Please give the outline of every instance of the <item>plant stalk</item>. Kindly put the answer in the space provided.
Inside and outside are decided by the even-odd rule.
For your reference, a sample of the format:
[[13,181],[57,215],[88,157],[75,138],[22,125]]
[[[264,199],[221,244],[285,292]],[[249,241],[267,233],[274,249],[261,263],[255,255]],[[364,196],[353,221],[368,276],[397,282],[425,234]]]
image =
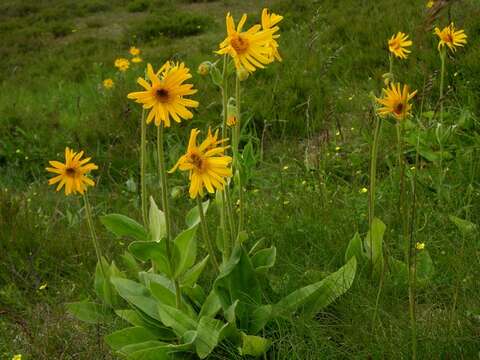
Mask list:
[[103,267],[101,250],[100,248],[93,223],[93,219],[91,207],[86,193],[84,193],[83,196],[86,217],[90,233],[94,247],[98,263],[99,263],[102,274],[105,278],[106,272]]
[[243,184],[242,177],[242,168],[240,164],[239,144],[241,132],[241,89],[240,80],[237,74],[236,78],[235,95],[236,100],[237,116],[237,122],[235,128],[235,139],[234,152],[235,164],[239,172],[239,202],[240,200],[239,209],[239,216],[238,233],[242,232],[244,225],[244,220],[245,204]]
[[210,258],[215,269],[217,272],[219,269],[219,265],[215,255],[214,248],[213,244],[209,235],[204,212],[203,211],[203,207],[201,199],[197,195],[197,205],[199,210],[201,226],[204,240],[207,246],[207,250],[210,256]]
[[140,171],[141,193],[141,203],[142,219],[145,227],[148,223],[147,201],[146,180],[145,178],[146,174],[146,128],[145,115],[145,111],[146,110],[142,109],[141,126],[141,135],[140,158]]
[[171,248],[172,235],[171,232],[171,224],[170,211],[168,201],[168,192],[167,177],[165,165],[164,142],[162,123],[157,128],[157,143],[158,165],[158,169],[160,181],[162,198],[162,205],[165,216],[166,232],[167,236],[166,241],[166,250],[170,265],[170,271],[171,271],[175,289],[176,301],[176,307],[180,310],[182,306],[181,295],[181,290],[178,281],[174,276],[175,270],[175,266]]

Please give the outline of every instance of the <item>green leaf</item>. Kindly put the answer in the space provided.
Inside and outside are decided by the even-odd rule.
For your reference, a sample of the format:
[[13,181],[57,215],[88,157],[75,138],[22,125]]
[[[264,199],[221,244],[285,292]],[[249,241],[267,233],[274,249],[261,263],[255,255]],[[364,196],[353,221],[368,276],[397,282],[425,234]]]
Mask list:
[[378,218],[374,218],[372,222],[372,229],[368,232],[366,237],[364,241],[365,254],[372,262],[372,264],[377,274],[381,273],[384,265],[383,252],[383,239],[386,228],[385,224]]
[[254,357],[258,357],[262,355],[267,352],[271,344],[271,341],[265,338],[259,336],[247,335],[244,333],[242,333],[242,346],[239,350],[241,355],[249,355]]
[[184,275],[180,277],[180,282],[182,286],[193,286],[197,281],[199,277],[203,271],[207,263],[208,263],[209,255],[207,255],[203,260],[195,265],[184,273]]
[[[164,347],[169,344],[161,341],[153,340],[149,340],[151,341],[147,341],[133,344],[127,345],[118,350],[117,353],[124,356],[128,356],[137,352],[148,350],[150,350],[154,348],[158,351],[158,348],[164,348]],[[137,355],[134,356],[138,356],[138,353]]]
[[204,303],[206,299],[206,295],[203,289],[200,285],[196,284],[192,287],[188,286],[184,286],[180,288],[182,289],[184,295],[188,296],[188,297],[197,307],[201,307],[203,303]]
[[110,279],[112,283],[115,287],[120,296],[128,302],[139,309],[152,318],[157,320],[161,320],[157,310],[157,302],[153,298],[150,293],[148,289],[143,285],[137,282],[131,280],[120,278],[116,278],[114,277]]
[[[187,226],[189,227],[193,227],[199,224],[200,222],[200,215],[199,211],[198,206],[196,206],[190,210],[187,214],[185,220]],[[206,214],[209,206],[209,200],[206,200],[206,201],[202,203],[203,213]]]
[[85,301],[79,302],[67,303],[66,306],[69,312],[78,319],[82,321],[87,323],[94,324],[106,322],[110,319],[107,308],[103,305],[91,302]]
[[160,242],[150,241],[138,241],[132,242],[129,246],[129,250],[134,256],[140,260],[145,261],[153,261],[159,271],[169,275],[171,274],[170,263],[167,256],[166,249],[166,240]]
[[170,306],[158,302],[158,311],[161,321],[164,325],[173,329],[177,335],[182,336],[186,332],[190,330],[194,330],[198,327],[196,321],[182,311]]
[[150,282],[149,287],[152,294],[157,300],[164,304],[171,306],[176,306],[176,302],[175,295],[171,290],[158,283],[154,282]]
[[254,267],[257,272],[264,272],[268,269],[274,266],[276,259],[276,249],[273,245],[271,248],[263,249],[255,253],[255,254],[251,259],[252,263]]
[[164,212],[159,209],[153,198],[150,196],[149,224],[150,238],[152,241],[156,241],[158,242],[166,237],[166,220]]
[[195,346],[197,355],[202,359],[206,358],[212,351],[222,339],[221,338],[222,330],[229,324],[225,324],[219,320],[206,316],[200,318],[197,329],[197,337],[195,341]]
[[468,235],[475,234],[477,231],[477,225],[471,222],[457,217],[450,214],[449,218],[457,227],[463,235]]
[[152,347],[134,352],[130,354],[127,358],[127,360],[173,360],[170,354],[171,350],[164,345],[160,346]]
[[123,310],[116,310],[115,313],[121,318],[129,323],[134,326],[140,326],[145,328],[155,335],[158,339],[165,340],[172,340],[176,338],[176,336],[171,330],[164,327],[161,327],[151,321],[147,321],[145,318],[146,315],[140,315],[138,310],[134,310],[127,309]]
[[176,271],[175,272],[175,278],[182,274],[188,269],[193,266],[196,258],[197,251],[197,247],[196,234],[197,226],[195,225],[182,232],[175,238],[174,242],[178,250],[179,251],[175,253],[178,255],[175,260]]
[[151,340],[156,340],[156,336],[143,327],[135,326],[133,327],[129,327],[115,332],[106,336],[105,339],[106,343],[114,350],[118,350],[125,346],[140,343]]
[[348,262],[352,257],[356,257],[358,261],[364,256],[362,247],[361,238],[358,232],[356,232],[354,236],[350,241],[348,245],[347,249],[345,253],[345,262]]
[[135,239],[140,241],[144,241],[148,240],[148,235],[143,226],[134,220],[126,216],[119,214],[109,214],[104,216],[100,217],[100,220],[107,229],[114,234],[119,237],[124,236],[131,237]]
[[389,257],[388,260],[390,271],[391,277],[392,275],[393,284],[398,287],[405,287],[408,283],[408,270],[407,265],[403,262],[392,257]]
[[417,251],[416,258],[416,274],[417,280],[419,284],[423,285],[432,279],[435,272],[435,268],[432,260],[427,250],[421,250]]
[[200,317],[205,316],[215,317],[218,312],[221,308],[221,305],[220,300],[217,294],[214,290],[212,290],[207,297],[202,306],[199,315]]
[[126,268],[126,271],[129,276],[126,277],[133,278],[138,278],[138,273],[143,270],[142,269],[135,258],[130,252],[126,251],[121,255],[121,256],[123,260],[123,263]]
[[270,320],[272,319],[273,315],[273,311],[274,307],[271,305],[263,305],[255,308],[252,313],[252,320],[251,333],[255,334],[261,331]]
[[355,258],[351,258],[346,264],[334,273],[329,275],[323,280],[296,290],[275,304],[272,313],[277,316],[286,315],[296,311],[302,306],[307,316],[313,316],[331,303],[337,298],[346,292],[352,284],[355,276],[357,263]]
[[225,310],[237,300],[239,301],[237,309],[237,313],[240,329],[249,330],[251,313],[253,307],[261,303],[262,293],[259,280],[251,261],[248,255],[240,244],[237,243],[230,258],[227,263],[222,264],[219,275],[215,281],[214,288],[219,297],[223,309]]

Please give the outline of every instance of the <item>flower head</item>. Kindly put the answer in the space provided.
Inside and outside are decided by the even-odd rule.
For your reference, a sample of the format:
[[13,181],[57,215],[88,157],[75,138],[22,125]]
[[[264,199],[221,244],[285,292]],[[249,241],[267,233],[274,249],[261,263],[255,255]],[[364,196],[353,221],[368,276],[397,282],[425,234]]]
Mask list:
[[114,65],[114,66],[118,68],[118,70],[124,72],[127,70],[128,70],[130,63],[128,59],[123,58],[119,58],[115,60]]
[[187,108],[198,108],[199,102],[184,97],[190,95],[197,93],[192,84],[184,84],[184,81],[192,77],[188,68],[182,63],[176,63],[166,62],[156,74],[151,65],[147,64],[147,75],[150,82],[142,78],[138,78],[137,82],[146,89],[144,91],[128,93],[128,98],[142,104],[144,109],[151,109],[145,122],[149,123],[155,119],[155,126],[159,126],[163,123],[163,127],[170,127],[171,118],[180,124],[181,119],[190,119],[194,116]]
[[226,183],[225,179],[232,176],[232,171],[230,166],[232,158],[223,154],[227,146],[218,146],[224,143],[228,139],[217,140],[218,130],[214,135],[210,134],[200,145],[197,145],[197,137],[200,131],[197,129],[192,129],[186,154],[180,157],[177,163],[169,172],[174,172],[177,168],[183,171],[189,171],[190,186],[189,191],[190,197],[193,198],[204,195],[204,188],[211,194],[216,190],[223,190]]
[[438,46],[439,50],[446,45],[447,45],[449,49],[453,52],[455,52],[457,47],[463,47],[467,42],[467,36],[463,30],[456,30],[454,25],[453,23],[441,30],[437,27],[434,29],[435,33],[440,39]]
[[397,57],[402,59],[406,59],[408,55],[411,51],[407,50],[406,47],[410,47],[412,45],[412,41],[408,39],[408,35],[402,32],[398,32],[397,34],[392,36],[388,41],[389,51]]
[[416,95],[417,91],[410,93],[408,85],[404,85],[402,91],[401,84],[392,82],[389,87],[383,90],[383,98],[377,98],[376,101],[383,106],[377,110],[378,114],[383,117],[386,116],[391,115],[398,120],[403,120],[411,114],[412,105],[408,102]]
[[87,188],[87,186],[94,186],[95,182],[86,176],[90,171],[98,169],[98,166],[93,163],[88,163],[91,159],[90,157],[81,159],[84,153],[83,151],[75,152],[67,147],[65,150],[65,164],[58,161],[48,161],[52,167],[47,167],[46,170],[57,175],[49,180],[49,185],[59,183],[56,189],[58,192],[65,184],[65,194],[67,195],[74,194],[78,192],[83,195]]
[[106,78],[108,79],[103,80],[103,87],[107,89],[109,89],[113,88],[114,84],[114,81],[110,78]]
[[273,33],[277,30],[273,29],[263,30],[259,24],[253,26],[246,31],[243,31],[243,27],[247,19],[247,15],[245,13],[236,27],[232,16],[228,13],[226,17],[227,37],[220,45],[220,49],[216,52],[221,55],[228,54],[233,58],[235,65],[237,69],[244,67],[248,72],[253,72],[258,68],[265,68],[263,66],[272,62],[272,52],[270,46],[273,40]]
[[283,18],[283,16],[268,12],[268,9],[264,8],[262,11],[261,21],[263,30],[273,30],[272,36],[270,40],[266,45],[270,52],[269,55],[270,60],[273,61],[276,59],[279,61],[283,61],[278,51],[279,46],[276,40],[281,36],[278,34],[274,34],[280,29],[277,25]]
[[140,63],[144,60],[141,57],[137,56],[135,58],[134,56],[131,60],[132,63]]
[[416,249],[419,250],[423,250],[425,247],[425,243],[421,242],[417,242],[416,245]]
[[141,52],[142,51],[134,46],[132,46],[131,48],[130,46],[129,52],[132,56],[136,56],[140,55]]
[[209,74],[210,73],[211,63],[208,61],[204,61],[199,65],[197,69],[197,73],[202,76],[205,76]]

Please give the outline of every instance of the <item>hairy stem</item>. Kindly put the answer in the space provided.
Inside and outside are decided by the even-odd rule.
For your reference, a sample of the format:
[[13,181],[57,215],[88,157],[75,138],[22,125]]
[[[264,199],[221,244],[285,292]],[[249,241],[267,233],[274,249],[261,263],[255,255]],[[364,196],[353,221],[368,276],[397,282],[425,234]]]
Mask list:
[[210,256],[210,258],[215,269],[217,272],[219,269],[219,265],[215,255],[214,248],[213,244],[209,235],[204,212],[203,211],[203,206],[200,197],[197,197],[197,204],[199,211],[203,236],[205,242],[207,246],[207,250]]

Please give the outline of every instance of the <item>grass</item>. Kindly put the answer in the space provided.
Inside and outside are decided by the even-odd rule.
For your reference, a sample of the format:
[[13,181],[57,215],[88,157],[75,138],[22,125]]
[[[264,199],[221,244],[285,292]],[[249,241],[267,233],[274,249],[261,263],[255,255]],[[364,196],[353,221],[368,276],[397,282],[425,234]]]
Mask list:
[[[143,64],[134,66],[123,76],[114,71],[113,59],[126,55],[130,45],[141,47],[144,59],[157,65],[170,58],[183,60],[193,69],[208,58],[224,36],[224,14],[229,10],[238,17],[244,10],[256,20],[263,4],[286,16],[282,24],[281,51],[284,61],[257,72],[246,83],[244,116],[252,133],[258,136],[257,161],[247,193],[248,219],[251,241],[262,239],[278,248],[277,264],[269,280],[269,295],[273,300],[340,267],[347,244],[356,230],[365,235],[368,224],[368,195],[360,191],[368,185],[369,144],[373,133],[371,93],[378,94],[389,65],[384,41],[399,29],[413,35],[414,45],[408,62],[395,62],[395,74],[425,97],[418,192],[417,241],[426,243],[436,269],[434,278],[418,291],[418,358],[471,359],[478,356],[480,303],[479,232],[463,235],[449,219],[450,214],[478,223],[480,213],[479,168],[479,63],[480,8],[474,0],[452,5],[451,13],[444,12],[434,23],[446,26],[449,17],[468,34],[470,43],[447,62],[447,82],[453,90],[445,102],[448,131],[443,141],[445,178],[440,192],[438,131],[432,115],[437,106],[440,63],[433,34],[427,25],[424,3],[412,0],[393,2],[386,0],[360,2],[351,0],[299,1],[145,1],[58,1],[53,9],[46,1],[8,1],[0,4],[0,94],[0,335],[0,357],[8,359],[21,352],[25,359],[113,359],[101,337],[111,329],[86,325],[75,320],[65,310],[64,303],[94,296],[91,285],[95,261],[80,199],[63,197],[48,188],[44,167],[67,146],[86,149],[100,167],[97,188],[90,193],[95,215],[114,211],[141,218],[137,195],[138,169],[139,108],[127,100],[125,94],[135,88],[135,78],[143,73]],[[274,342],[268,359],[410,358],[407,288],[387,282],[379,304],[378,325],[371,329],[377,285],[369,279],[368,271],[360,271],[351,290],[312,321],[299,315],[267,329]],[[399,196],[394,126],[386,121],[380,145],[377,190],[377,213],[387,225],[386,241],[388,252],[401,258],[401,225],[396,204]],[[170,166],[178,156],[190,127],[219,123],[220,96],[209,82],[194,73],[200,107],[191,122],[172,128],[167,139]],[[129,239],[113,239],[97,224],[104,252],[117,259],[127,246]],[[153,145],[149,154],[149,188],[156,193]],[[182,196],[173,199],[177,219],[191,204]],[[416,131],[411,129],[412,140],[406,154],[409,168],[414,164]],[[111,92],[102,91],[101,80],[112,76],[117,84]],[[226,349],[212,355],[212,359],[235,359]],[[184,180],[176,174],[171,182],[185,193]]]

